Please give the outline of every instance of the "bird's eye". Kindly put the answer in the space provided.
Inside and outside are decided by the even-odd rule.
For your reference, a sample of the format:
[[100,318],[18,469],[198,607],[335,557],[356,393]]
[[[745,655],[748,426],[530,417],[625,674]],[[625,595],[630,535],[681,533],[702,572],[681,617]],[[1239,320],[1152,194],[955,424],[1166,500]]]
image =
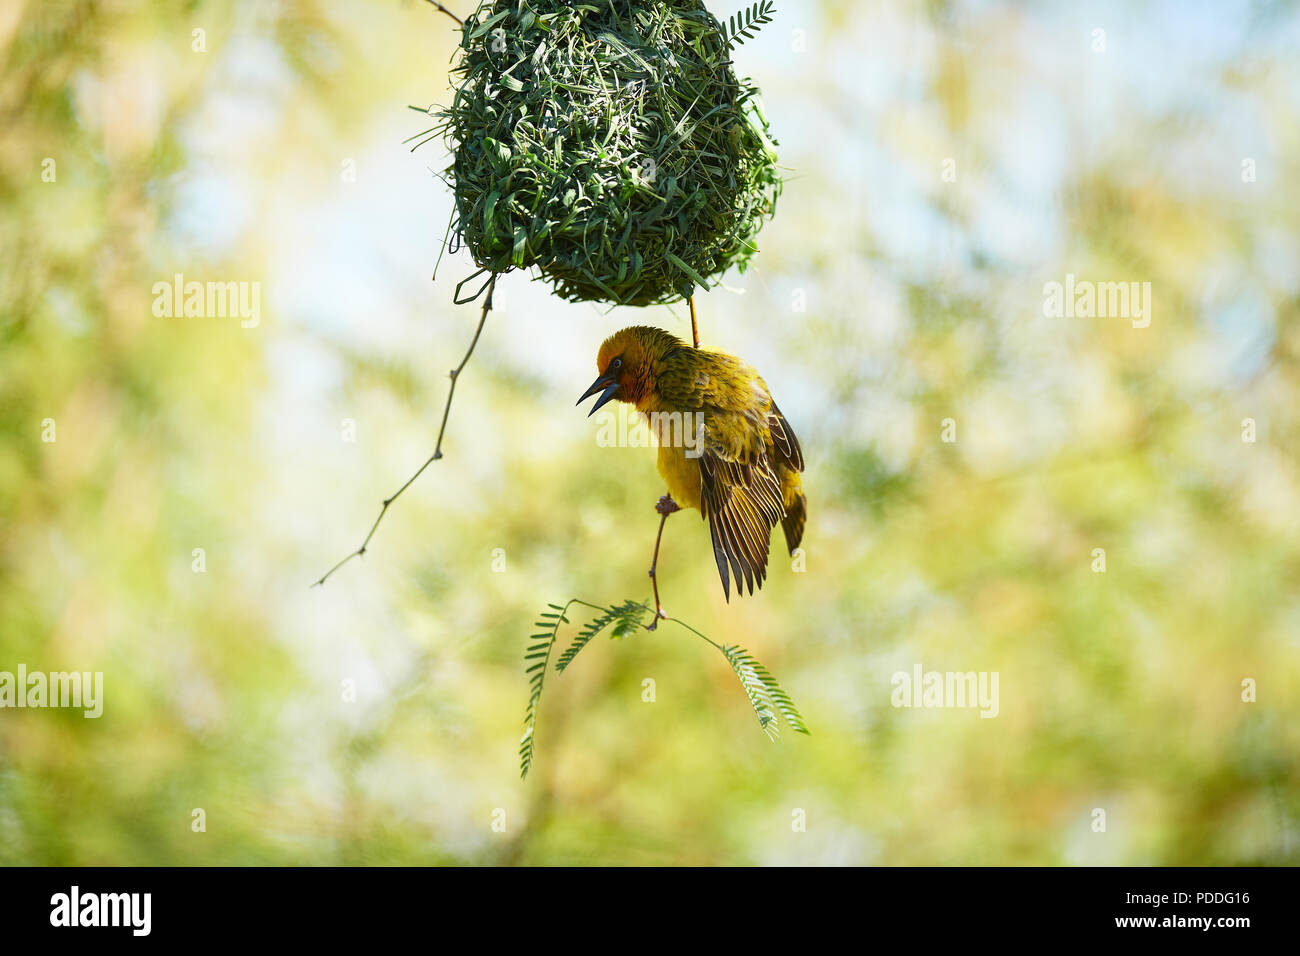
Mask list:
[[616,358],[611,362],[610,369],[611,371],[615,371],[621,368],[622,364],[621,358]]

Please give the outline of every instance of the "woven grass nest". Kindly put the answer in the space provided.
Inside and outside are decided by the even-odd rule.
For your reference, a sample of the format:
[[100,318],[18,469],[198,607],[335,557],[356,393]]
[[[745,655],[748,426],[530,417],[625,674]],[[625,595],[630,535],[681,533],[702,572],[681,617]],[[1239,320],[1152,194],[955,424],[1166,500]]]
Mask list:
[[454,228],[480,268],[497,274],[534,266],[563,299],[641,306],[675,301],[715,284],[733,264],[743,270],[756,250],[755,236],[772,213],[781,188],[773,145],[753,84],[736,79],[730,60],[732,38],[698,0],[590,0],[573,4],[554,0],[484,0],[463,25],[460,62],[453,68],[454,99],[439,117],[455,154],[447,173],[457,201]]

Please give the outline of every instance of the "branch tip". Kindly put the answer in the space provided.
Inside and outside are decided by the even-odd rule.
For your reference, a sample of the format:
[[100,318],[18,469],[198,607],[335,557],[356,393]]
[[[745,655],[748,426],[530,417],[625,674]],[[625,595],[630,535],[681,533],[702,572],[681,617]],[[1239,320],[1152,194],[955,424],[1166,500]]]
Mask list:
[[480,338],[492,305],[492,296],[497,273],[493,273],[485,285],[487,295],[482,307],[480,318],[473,337],[462,361],[451,373],[451,383],[449,388],[434,452],[398,490],[383,502],[381,510],[359,548],[341,560],[318,581],[317,585],[323,585],[327,579],[352,558],[364,555],[370,542],[392,503],[415,482],[431,463],[443,457],[441,447],[445,433],[458,376],[468,363]]
[[435,8],[445,14],[452,19],[459,25],[463,27],[464,21],[440,3],[435,0],[428,0]]

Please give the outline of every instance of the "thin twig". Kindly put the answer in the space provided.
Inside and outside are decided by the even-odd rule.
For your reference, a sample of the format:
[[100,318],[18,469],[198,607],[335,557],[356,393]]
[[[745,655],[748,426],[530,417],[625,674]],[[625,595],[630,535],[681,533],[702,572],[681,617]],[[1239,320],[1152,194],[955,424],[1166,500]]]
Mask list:
[[457,16],[440,3],[436,2],[436,0],[428,0],[433,6],[451,18],[459,25],[463,26],[463,20]]
[[719,650],[724,651],[723,646],[714,641],[693,627],[681,620],[673,617],[664,616],[664,620],[677,624],[695,634]]
[[364,555],[368,545],[390,506],[409,486],[415,482],[429,465],[442,457],[441,447],[457,382],[462,371],[472,355],[483,329],[492,304],[496,276],[494,272],[487,285],[480,319],[469,347],[460,364],[449,373],[451,381],[434,452],[406,482],[391,496],[383,501],[381,511],[358,549],[341,560],[311,586],[322,586],[331,575],[350,560]]
[[661,520],[656,538],[651,566],[649,572],[654,594],[655,606],[655,617],[651,624],[647,625],[646,630],[656,630],[659,619],[667,619],[660,600],[657,583],[656,569],[664,526],[668,516],[681,509],[669,494],[660,497],[655,509],[661,516]]
[[694,347],[700,349],[700,342],[698,330],[694,296],[693,295],[688,298],[690,310],[692,334]]

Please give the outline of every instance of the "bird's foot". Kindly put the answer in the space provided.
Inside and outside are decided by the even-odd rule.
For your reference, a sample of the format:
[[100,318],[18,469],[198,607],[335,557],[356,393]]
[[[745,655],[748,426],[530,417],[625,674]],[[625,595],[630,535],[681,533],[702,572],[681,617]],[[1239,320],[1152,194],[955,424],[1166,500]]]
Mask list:
[[665,517],[682,509],[673,499],[670,494],[666,494],[660,497],[655,507],[656,512]]

